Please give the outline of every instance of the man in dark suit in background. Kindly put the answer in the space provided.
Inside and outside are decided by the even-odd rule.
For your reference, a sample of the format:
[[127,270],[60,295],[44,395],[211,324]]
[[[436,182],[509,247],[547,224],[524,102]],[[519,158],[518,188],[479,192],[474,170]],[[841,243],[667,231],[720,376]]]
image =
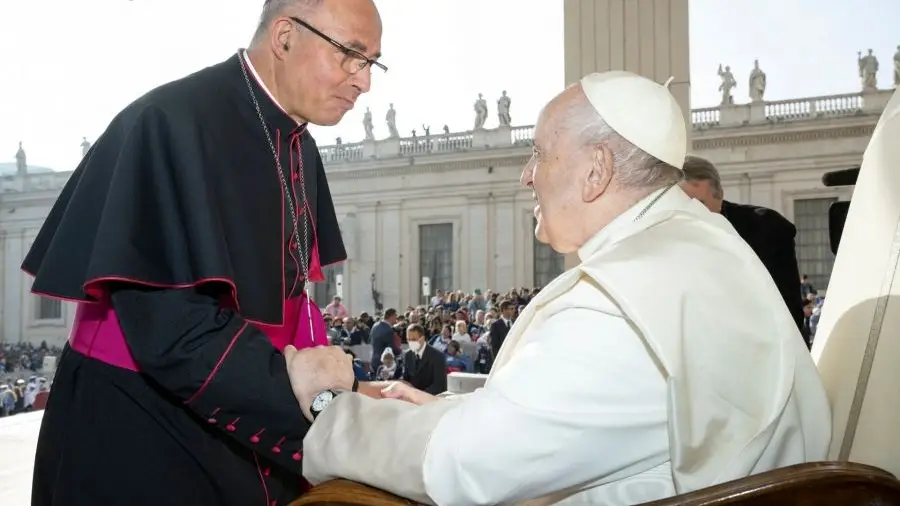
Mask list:
[[754,251],[770,273],[799,329],[803,330],[803,317],[800,282],[800,276],[795,249],[796,228],[791,222],[775,211],[764,207],[736,204],[725,200],[719,173],[713,164],[705,159],[690,155],[685,160],[682,187],[686,193],[706,205],[711,211],[722,214]]
[[385,312],[382,320],[376,323],[370,332],[370,336],[372,347],[372,356],[370,362],[371,369],[373,373],[377,372],[378,368],[381,364],[381,357],[385,349],[390,348],[392,349],[394,356],[399,356],[401,351],[395,344],[393,327],[398,321],[397,309],[389,308]]
[[414,387],[433,395],[437,395],[446,391],[447,387],[446,357],[442,352],[426,344],[424,328],[418,324],[413,324],[407,327],[406,333],[409,350],[403,356],[403,371],[402,379]]
[[489,332],[490,345],[493,357],[496,358],[511,327],[514,314],[516,310],[517,301],[503,300],[500,305],[501,317],[495,320],[491,325]]

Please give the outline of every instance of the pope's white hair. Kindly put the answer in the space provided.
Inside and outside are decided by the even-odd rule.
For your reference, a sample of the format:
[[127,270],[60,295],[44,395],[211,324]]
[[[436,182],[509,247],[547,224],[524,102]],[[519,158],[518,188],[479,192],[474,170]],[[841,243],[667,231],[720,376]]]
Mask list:
[[569,131],[577,137],[579,145],[586,149],[605,143],[612,152],[616,179],[623,187],[640,189],[661,187],[676,183],[682,179],[681,170],[668,164],[647,153],[620,135],[602,119],[584,95],[568,107],[563,120]]
[[320,6],[324,0],[265,0],[256,30],[252,39],[251,46],[261,41],[265,36],[270,24],[287,10],[292,9],[300,14],[306,13]]

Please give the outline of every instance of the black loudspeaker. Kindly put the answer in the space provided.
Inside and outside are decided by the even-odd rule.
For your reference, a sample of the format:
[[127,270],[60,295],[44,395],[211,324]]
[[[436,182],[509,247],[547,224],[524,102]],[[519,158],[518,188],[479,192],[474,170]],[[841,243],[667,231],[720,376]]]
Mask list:
[[837,254],[838,249],[850,206],[850,202],[836,202],[832,204],[829,209],[829,232],[830,246],[833,253]]

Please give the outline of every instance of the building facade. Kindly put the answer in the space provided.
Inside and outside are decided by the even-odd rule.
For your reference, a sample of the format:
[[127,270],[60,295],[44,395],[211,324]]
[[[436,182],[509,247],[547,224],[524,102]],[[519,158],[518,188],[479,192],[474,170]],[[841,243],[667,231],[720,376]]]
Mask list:
[[[475,289],[543,286],[563,270],[563,257],[535,241],[532,191],[519,185],[520,172],[532,154],[532,125],[475,131],[369,141],[320,147],[347,250],[348,261],[327,270],[328,281],[315,285],[315,299],[322,305],[338,293],[352,312],[371,311],[380,307],[405,307],[424,300],[423,277],[429,278],[431,289]],[[829,249],[827,217],[831,202],[850,199],[851,188],[826,188],[820,183],[824,172],[858,166],[890,91],[871,92],[694,109],[691,115],[693,153],[711,160],[720,168],[727,200],[770,207],[780,212],[798,226],[797,250],[800,267],[817,287],[827,288],[833,257]],[[70,173],[3,175],[0,190],[0,341],[64,343],[75,312],[71,305],[43,299],[29,293],[31,281],[18,270],[22,260]]]

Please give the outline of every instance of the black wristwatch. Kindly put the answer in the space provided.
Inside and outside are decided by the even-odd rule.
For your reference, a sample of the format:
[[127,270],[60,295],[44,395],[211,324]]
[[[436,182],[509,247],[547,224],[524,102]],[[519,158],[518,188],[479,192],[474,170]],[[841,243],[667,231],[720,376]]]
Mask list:
[[[333,390],[326,390],[316,395],[311,404],[310,409],[311,414],[314,420],[334,399],[340,392]],[[357,392],[359,387],[359,383],[358,379],[354,377],[351,392]]]

